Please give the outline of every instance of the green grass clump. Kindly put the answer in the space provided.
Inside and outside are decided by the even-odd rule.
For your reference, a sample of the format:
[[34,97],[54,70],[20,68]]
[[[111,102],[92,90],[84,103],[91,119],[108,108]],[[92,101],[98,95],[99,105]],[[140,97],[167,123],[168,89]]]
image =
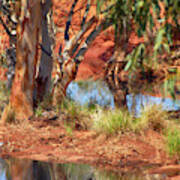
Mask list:
[[166,135],[167,144],[168,150],[170,155],[178,155],[180,158],[180,130],[175,128],[173,129],[168,129]]
[[126,131],[141,132],[145,130],[146,129],[152,129],[156,131],[161,132],[165,130],[163,129],[167,129],[169,121],[168,120],[168,113],[164,111],[163,111],[161,107],[156,105],[157,106],[146,107],[148,108],[144,109],[140,116],[141,117],[133,117],[127,110],[119,109],[115,109],[110,111],[104,110],[100,108],[95,111],[91,117],[91,118],[93,122],[93,126],[92,128],[96,130],[98,132],[103,132],[107,134],[113,134]]
[[107,111],[100,108],[92,115],[93,124],[92,128],[96,130],[98,132],[103,132],[107,134],[114,134],[131,128],[133,122],[133,118],[126,110],[122,111],[124,110],[115,109],[111,111]]
[[43,111],[44,111],[42,106],[41,105],[37,105],[39,106],[35,109],[35,117],[41,117],[43,113]]
[[104,133],[108,135],[114,135],[119,133],[131,131],[132,132],[142,133],[146,130],[151,129],[161,134],[165,138],[167,145],[167,151],[168,151],[170,155],[178,155],[180,158],[180,128],[179,121],[176,120],[178,119],[172,119],[170,114],[162,109],[162,107],[158,105],[153,105],[155,106],[149,106],[144,109],[139,117],[134,117],[125,110],[122,109],[106,110],[99,108],[91,115],[91,120],[93,121],[92,128],[98,132],[99,133]]

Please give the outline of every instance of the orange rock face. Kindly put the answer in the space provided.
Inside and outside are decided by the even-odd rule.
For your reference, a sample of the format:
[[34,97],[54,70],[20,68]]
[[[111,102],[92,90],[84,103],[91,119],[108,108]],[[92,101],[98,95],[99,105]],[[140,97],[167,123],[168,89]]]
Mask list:
[[[112,27],[105,32],[101,33],[95,40],[89,49],[86,53],[84,59],[80,65],[79,68],[77,75],[76,80],[92,78],[92,77],[96,79],[102,77],[103,74],[103,70],[105,63],[111,56],[113,52],[114,42],[114,33]],[[64,45],[64,32],[68,14],[70,10],[73,1],[69,0],[53,0],[53,19],[56,26],[56,35],[55,40],[56,42],[54,50],[55,54],[58,55],[58,50],[61,43],[63,47]],[[69,32],[71,37],[77,32],[80,30],[80,26],[84,10],[85,5],[85,1],[79,1],[74,11],[75,11],[72,21],[72,27]],[[144,39],[143,38],[139,38],[135,33],[136,32],[132,32],[129,39],[129,43],[127,51],[130,52],[140,43],[144,41]],[[9,46],[8,37],[4,30],[3,29],[1,25],[0,27],[0,54],[7,47]],[[94,1],[88,15],[88,19],[89,19],[94,15],[96,15],[96,7]],[[180,34],[179,32],[175,32],[174,40],[175,39],[176,41],[176,45],[180,40]],[[163,8],[161,8],[162,10],[161,16],[163,16]]]

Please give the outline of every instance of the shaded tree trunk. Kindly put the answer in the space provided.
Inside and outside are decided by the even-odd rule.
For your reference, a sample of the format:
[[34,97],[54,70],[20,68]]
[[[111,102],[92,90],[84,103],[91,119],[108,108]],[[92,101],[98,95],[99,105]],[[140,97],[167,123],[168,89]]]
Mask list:
[[52,51],[54,43],[53,31],[52,22],[52,1],[50,0],[45,0],[45,2],[41,4],[42,8],[42,50],[41,57],[40,61],[39,72],[38,76],[36,80],[36,87],[34,96],[35,96],[36,101],[42,101],[43,97],[49,92],[51,84],[51,76],[53,64],[53,55],[52,57],[53,52]]
[[115,46],[113,55],[107,63],[105,71],[105,79],[109,87],[113,94],[114,98],[115,106],[118,107],[125,107],[127,106],[126,101],[126,97],[128,93],[127,81],[128,81],[126,73],[123,71],[125,67],[126,63],[125,60],[127,48],[129,37],[129,33],[128,29],[124,28],[124,32],[122,34],[120,31],[120,27],[117,27],[116,30],[117,30],[115,38]]
[[33,94],[35,78],[36,70],[36,66],[38,55],[38,51],[39,35],[41,31],[41,7],[40,0],[32,0],[30,1],[26,0],[22,0],[19,4],[19,8],[17,8],[17,14],[19,14],[19,19],[17,27],[17,33],[16,56],[16,64],[14,81],[13,82],[11,92],[9,103],[5,109],[3,113],[1,121],[4,123],[10,120],[16,119],[21,120],[25,120],[33,115]]

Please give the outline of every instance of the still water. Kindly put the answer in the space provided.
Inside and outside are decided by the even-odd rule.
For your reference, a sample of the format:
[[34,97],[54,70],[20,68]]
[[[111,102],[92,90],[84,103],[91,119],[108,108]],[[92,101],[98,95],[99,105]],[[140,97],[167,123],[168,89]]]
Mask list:
[[[114,98],[112,93],[109,89],[107,84],[105,82],[101,81],[87,81],[85,82],[72,82],[69,86],[67,90],[67,95],[73,100],[77,102],[82,105],[87,105],[92,103],[107,107],[113,108],[115,107]],[[136,115],[140,114],[141,111],[144,107],[149,106],[156,104],[157,105],[161,105],[164,110],[179,110],[180,108],[180,100],[178,100],[174,101],[173,99],[166,97],[168,98],[157,97],[149,95],[145,95],[140,93],[138,94],[130,94],[126,96],[127,106],[129,111],[131,112],[131,111],[135,112]]]
[[0,180],[164,180],[166,177],[166,175],[144,175],[141,173],[131,174],[131,172],[127,173],[116,172],[116,173],[108,171],[100,170],[94,167],[84,164],[59,164],[49,163],[37,161],[12,159],[4,160],[0,159]]

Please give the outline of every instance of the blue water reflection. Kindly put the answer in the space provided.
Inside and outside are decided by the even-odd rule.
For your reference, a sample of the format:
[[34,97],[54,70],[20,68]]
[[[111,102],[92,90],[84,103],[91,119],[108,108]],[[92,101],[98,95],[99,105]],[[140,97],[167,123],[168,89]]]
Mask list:
[[73,82],[68,86],[67,93],[68,97],[82,105],[87,105],[93,103],[97,104],[101,106],[108,106],[114,108],[114,101],[113,96],[110,91],[108,87],[105,82],[101,81],[91,81],[87,82],[80,82],[82,83]]
[[0,157],[0,180],[6,180],[6,166],[4,160],[3,161]]
[[[88,81],[84,82],[80,82],[80,83],[76,82],[72,82],[69,86],[67,90],[67,93],[70,98],[75,101],[83,105],[92,103],[97,104],[101,106],[107,106],[113,108],[115,107],[114,100],[113,96],[106,83],[102,81],[92,81],[86,82]],[[163,110],[176,110],[180,109],[180,100],[173,101],[173,99],[169,98],[154,97],[154,96],[139,94],[134,95],[134,96],[130,94],[131,95],[127,95],[126,99],[127,101],[127,105],[130,112],[133,110],[137,116],[140,113],[142,108],[146,106],[153,105],[162,105]]]
[[[178,100],[174,101],[173,99],[169,98],[154,97],[154,96],[140,94],[136,94],[133,98],[133,95],[127,95],[127,101],[128,109],[131,113],[132,109],[136,115],[140,114],[142,109],[146,107],[147,106],[157,105],[161,105],[163,110],[171,111],[175,111],[180,109],[180,101]],[[133,106],[134,104],[134,108]]]

